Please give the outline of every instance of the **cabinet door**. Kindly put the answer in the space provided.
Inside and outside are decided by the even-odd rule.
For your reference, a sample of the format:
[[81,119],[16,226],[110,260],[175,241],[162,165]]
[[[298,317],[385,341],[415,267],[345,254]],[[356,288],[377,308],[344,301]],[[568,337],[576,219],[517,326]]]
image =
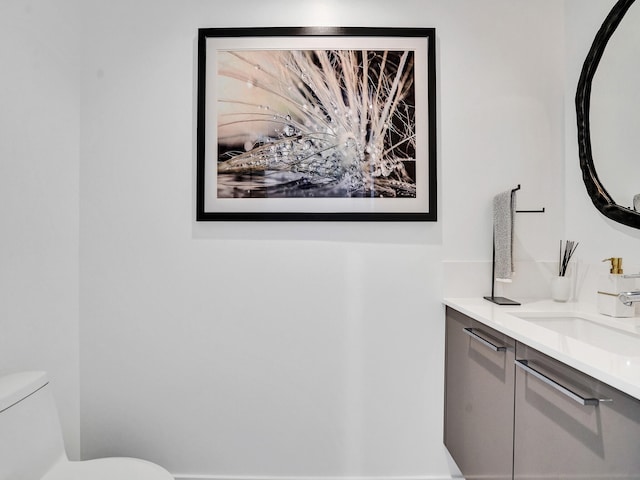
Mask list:
[[479,478],[499,480],[512,478],[513,445],[513,403],[515,344],[513,340],[448,307],[446,317],[445,424],[444,442],[456,463],[467,480]]
[[516,369],[514,453],[514,479],[522,480],[579,478],[584,479],[640,479],[640,402],[625,394],[528,347],[518,343],[516,357],[520,363]]

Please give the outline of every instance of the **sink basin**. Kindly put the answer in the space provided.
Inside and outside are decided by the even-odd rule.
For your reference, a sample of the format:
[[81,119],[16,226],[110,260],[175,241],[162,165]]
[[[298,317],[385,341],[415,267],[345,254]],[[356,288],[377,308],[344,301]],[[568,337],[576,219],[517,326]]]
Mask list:
[[571,338],[581,341],[595,347],[627,356],[640,356],[640,335],[613,327],[608,326],[593,320],[572,314],[565,315],[517,314],[517,317]]

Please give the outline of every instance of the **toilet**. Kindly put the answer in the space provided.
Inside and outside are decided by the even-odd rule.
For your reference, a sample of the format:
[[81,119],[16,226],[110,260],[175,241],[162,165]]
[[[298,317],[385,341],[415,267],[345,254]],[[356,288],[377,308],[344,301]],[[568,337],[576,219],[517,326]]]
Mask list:
[[155,464],[140,459],[115,457],[84,461],[69,461],[66,454],[57,412],[46,372],[19,372],[0,377],[0,480],[175,480],[166,470]]

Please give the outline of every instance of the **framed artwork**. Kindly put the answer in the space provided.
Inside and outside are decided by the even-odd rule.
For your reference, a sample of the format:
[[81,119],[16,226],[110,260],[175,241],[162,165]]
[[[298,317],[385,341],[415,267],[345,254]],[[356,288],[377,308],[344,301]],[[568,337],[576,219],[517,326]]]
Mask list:
[[196,216],[198,221],[321,221],[436,221],[436,108],[435,28],[415,28],[283,27],[279,28],[207,28],[199,30],[198,53]]

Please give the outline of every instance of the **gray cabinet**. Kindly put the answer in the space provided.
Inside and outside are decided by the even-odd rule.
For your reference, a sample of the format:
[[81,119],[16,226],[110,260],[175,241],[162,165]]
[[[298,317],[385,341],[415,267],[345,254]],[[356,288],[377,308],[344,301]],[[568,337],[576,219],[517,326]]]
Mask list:
[[466,479],[518,480],[579,479],[640,479],[640,401],[502,334],[447,306],[446,317],[446,347],[444,443]]
[[512,479],[513,441],[513,405],[515,342],[508,337],[477,322],[453,309],[447,308],[446,321],[446,351],[445,420],[444,443],[463,474],[467,480],[478,478],[491,479]]
[[557,478],[604,479],[640,479],[640,402],[633,398],[518,342],[516,353],[517,360],[515,392],[514,479],[526,480]]

